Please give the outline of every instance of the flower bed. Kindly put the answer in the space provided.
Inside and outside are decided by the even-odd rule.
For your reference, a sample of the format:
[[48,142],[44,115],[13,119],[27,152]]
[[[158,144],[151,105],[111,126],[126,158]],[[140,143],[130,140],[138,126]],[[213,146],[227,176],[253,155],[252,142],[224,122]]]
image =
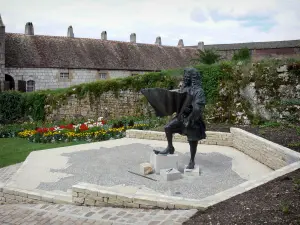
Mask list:
[[31,142],[43,143],[60,142],[85,141],[91,142],[96,141],[106,140],[124,137],[126,129],[145,129],[149,128],[149,125],[144,123],[138,123],[136,124],[132,121],[130,124],[116,123],[108,125],[106,121],[104,121],[101,117],[96,121],[92,120],[88,120],[87,122],[75,125],[74,124],[62,125],[50,127],[39,127],[34,130],[25,130],[18,133],[18,137],[27,138]]

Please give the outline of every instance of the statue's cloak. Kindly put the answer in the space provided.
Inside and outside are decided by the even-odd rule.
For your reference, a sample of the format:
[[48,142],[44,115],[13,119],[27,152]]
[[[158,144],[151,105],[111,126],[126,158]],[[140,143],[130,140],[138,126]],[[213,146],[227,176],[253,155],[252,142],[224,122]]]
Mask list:
[[192,96],[185,92],[170,91],[166,89],[158,88],[149,88],[145,89],[142,89],[141,92],[146,98],[155,111],[156,115],[156,116],[161,117],[173,115],[175,113],[179,116],[181,115],[186,106],[190,105],[192,100]]

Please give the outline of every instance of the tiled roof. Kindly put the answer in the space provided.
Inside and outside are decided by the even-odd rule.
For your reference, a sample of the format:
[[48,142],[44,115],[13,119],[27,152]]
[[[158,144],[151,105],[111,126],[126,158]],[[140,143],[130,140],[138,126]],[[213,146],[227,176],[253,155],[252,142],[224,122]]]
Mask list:
[[197,51],[192,48],[182,48],[170,46],[160,46],[153,44],[144,44],[96,39],[60,37],[54,36],[29,35],[10,33],[6,33],[5,38],[5,59],[6,67],[48,68],[67,68],[90,69],[134,70],[142,70],[149,71],[184,67],[190,65],[190,60],[195,57]]
[[[281,41],[261,42],[254,42],[242,43],[224,44],[220,44],[204,45],[204,49],[211,49],[213,48],[217,50],[235,50],[243,48],[254,49],[263,49],[286,48],[291,48],[296,47],[300,48],[300,40],[287,40],[285,41]],[[189,47],[197,48],[197,46],[191,46]]]

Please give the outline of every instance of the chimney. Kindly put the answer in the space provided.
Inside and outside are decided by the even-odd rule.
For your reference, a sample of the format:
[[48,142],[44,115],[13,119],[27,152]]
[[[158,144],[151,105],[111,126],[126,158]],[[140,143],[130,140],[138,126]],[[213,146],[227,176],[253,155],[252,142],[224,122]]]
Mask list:
[[101,39],[103,40],[107,40],[107,33],[108,32],[104,31],[101,33]]
[[180,39],[178,43],[178,47],[184,47],[183,39]]
[[27,22],[25,26],[25,34],[28,35],[34,35],[34,28],[32,22]]
[[155,44],[160,45],[162,45],[161,38],[159,35],[156,39],[156,40]]
[[134,33],[133,32],[130,36],[130,42],[132,43],[136,43],[136,34]]
[[204,42],[198,42],[198,47],[197,48],[202,51],[204,51]]
[[5,26],[2,20],[1,15],[0,13],[0,27],[5,27]]
[[74,38],[74,34],[72,26],[69,26],[68,29],[67,33],[67,37]]

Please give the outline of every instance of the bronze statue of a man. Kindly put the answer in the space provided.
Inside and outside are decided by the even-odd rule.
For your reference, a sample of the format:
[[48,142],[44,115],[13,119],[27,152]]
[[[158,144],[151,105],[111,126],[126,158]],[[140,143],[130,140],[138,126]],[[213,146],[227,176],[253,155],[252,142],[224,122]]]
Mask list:
[[188,141],[190,146],[190,151],[191,157],[187,169],[194,169],[195,163],[195,157],[197,150],[198,141],[206,138],[206,127],[202,117],[203,111],[205,107],[206,101],[204,93],[201,82],[201,74],[194,68],[188,68],[184,69],[183,84],[179,92],[187,92],[192,98],[191,104],[188,104],[180,115],[177,114],[165,127],[165,132],[168,144],[165,150],[161,151],[155,151],[156,154],[174,154],[175,149],[173,145],[173,134],[176,133],[187,136]]

